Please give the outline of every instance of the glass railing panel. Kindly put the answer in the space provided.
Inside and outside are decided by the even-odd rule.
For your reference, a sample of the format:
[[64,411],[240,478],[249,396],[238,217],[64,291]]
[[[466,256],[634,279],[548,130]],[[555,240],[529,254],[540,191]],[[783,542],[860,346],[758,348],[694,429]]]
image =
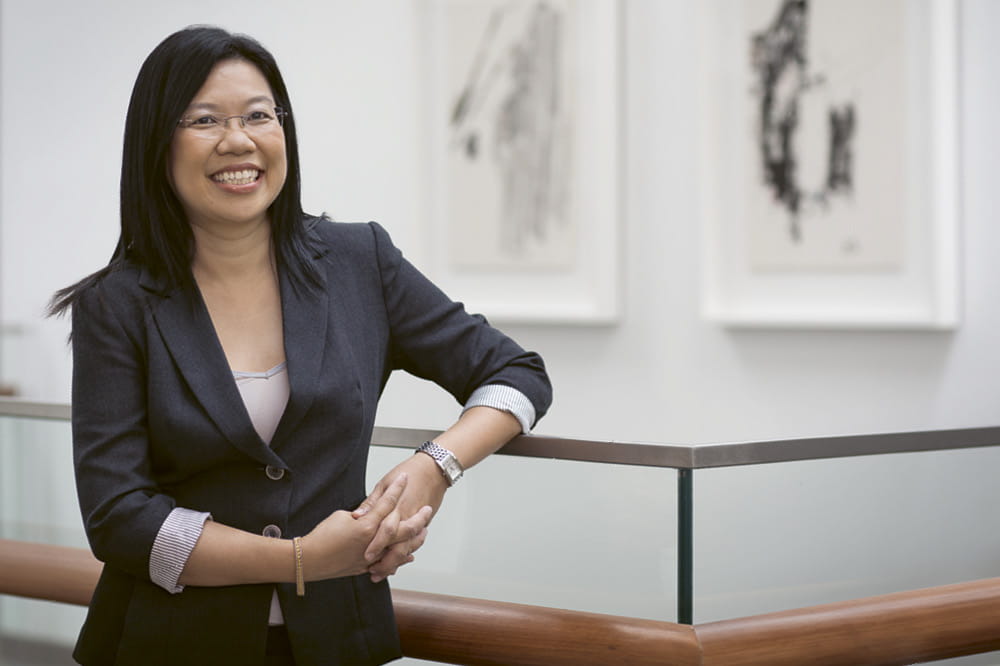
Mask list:
[[[763,613],[946,584],[1000,576],[1000,486],[995,479],[1000,464],[1000,447],[933,452],[907,453],[703,470],[695,472],[695,542],[694,615],[696,623]],[[997,653],[951,661],[956,664],[998,664]]]
[[[1000,485],[993,480],[1000,461],[1000,447],[699,469],[694,471],[695,582],[694,621],[698,623],[1000,575]],[[449,494],[415,563],[401,570],[392,582],[400,588],[670,621],[677,619],[677,473],[673,469],[496,455],[471,471]],[[0,416],[0,537],[86,548],[75,496],[68,422]],[[83,620],[83,608],[0,596],[0,656],[4,638],[70,647]],[[412,453],[410,448],[374,447],[370,455],[369,484]],[[966,665],[998,663],[995,654],[942,662]]]
[[[72,461],[70,423],[63,421],[49,421],[0,416],[0,538],[12,539],[76,547],[87,547],[76,499]],[[85,614],[85,608],[63,604],[0,595],[0,654],[5,655],[3,663],[16,666],[8,649],[15,644],[27,650],[33,643],[46,647],[47,659],[51,659],[52,650],[62,649],[68,663],[73,663],[69,656]]]
[[77,547],[87,547],[78,507],[73,471],[70,426],[69,422],[0,417],[0,496],[3,500],[3,507],[0,511],[0,535],[5,538]]
[[[494,455],[470,471],[448,494],[430,529],[428,541],[417,554],[415,562],[401,570],[392,582],[400,588],[593,612],[672,621],[676,620],[676,474],[674,470]],[[377,448],[372,451],[369,467],[370,483],[413,452],[399,449]]]

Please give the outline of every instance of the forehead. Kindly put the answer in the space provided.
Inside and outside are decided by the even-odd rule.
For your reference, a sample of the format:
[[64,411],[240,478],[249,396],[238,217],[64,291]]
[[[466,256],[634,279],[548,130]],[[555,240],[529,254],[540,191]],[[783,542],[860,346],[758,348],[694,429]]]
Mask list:
[[219,62],[213,67],[202,86],[194,96],[189,106],[219,107],[224,105],[243,104],[254,101],[269,101],[273,104],[273,92],[262,72],[253,64],[245,60],[231,59]]

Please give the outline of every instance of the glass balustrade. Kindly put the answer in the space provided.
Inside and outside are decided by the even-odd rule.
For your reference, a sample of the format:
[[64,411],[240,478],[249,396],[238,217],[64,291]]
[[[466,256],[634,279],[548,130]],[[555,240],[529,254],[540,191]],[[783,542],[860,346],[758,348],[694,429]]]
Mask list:
[[[68,422],[6,417],[0,417],[0,538],[76,547],[87,547],[75,493],[72,463],[70,426]],[[74,663],[69,655],[85,616],[85,608],[52,602],[0,595],[0,662],[14,666],[43,663],[32,659],[19,663],[21,649],[35,656],[39,646],[47,646],[42,657],[53,666]],[[64,654],[66,661],[52,662]]]
[[[415,562],[402,569],[392,582],[398,588],[675,622],[690,584],[693,622],[702,623],[1000,575],[1000,484],[995,483],[995,470],[1000,468],[1000,445],[971,448],[780,462],[721,467],[689,446],[692,463],[681,473],[669,466],[686,447],[660,447],[670,455],[654,462],[642,451],[635,465],[507,455],[495,456],[470,471],[448,495]],[[69,421],[0,415],[0,538],[86,548],[75,496]],[[55,603],[0,596],[0,640],[33,641],[71,649],[85,609]],[[412,453],[411,449],[376,445],[369,456],[369,485]],[[995,653],[939,662],[967,666],[997,665],[1000,657]],[[693,580],[679,580],[678,560],[688,547],[693,553]],[[690,541],[682,528],[687,521],[677,513],[687,487],[690,504]]]
[[[1000,465],[1000,447],[992,447],[852,457],[699,470],[694,471],[694,621],[700,623],[1000,576],[1000,487],[995,478]],[[1000,652],[935,662],[967,666],[998,666]]]

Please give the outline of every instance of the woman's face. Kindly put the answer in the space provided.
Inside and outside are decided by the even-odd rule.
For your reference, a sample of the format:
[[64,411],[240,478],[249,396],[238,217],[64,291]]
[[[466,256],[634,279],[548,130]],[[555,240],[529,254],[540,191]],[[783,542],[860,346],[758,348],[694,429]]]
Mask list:
[[268,222],[267,211],[283,187],[287,170],[284,135],[281,125],[275,121],[259,126],[251,122],[242,125],[240,118],[231,118],[213,130],[204,127],[212,121],[205,116],[220,118],[251,114],[259,118],[262,111],[274,117],[276,104],[266,79],[254,65],[246,61],[234,59],[221,61],[214,66],[202,87],[195,95],[182,117],[197,123],[188,127],[178,126],[173,133],[168,169],[168,178],[192,225],[217,232]]

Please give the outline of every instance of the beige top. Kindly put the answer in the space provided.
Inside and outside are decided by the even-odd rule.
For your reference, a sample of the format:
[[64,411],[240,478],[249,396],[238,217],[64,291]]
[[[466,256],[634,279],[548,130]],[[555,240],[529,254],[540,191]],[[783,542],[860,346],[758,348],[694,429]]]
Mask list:
[[[287,404],[290,393],[290,388],[286,363],[284,362],[265,372],[250,372],[234,371],[233,374],[254,428],[262,440],[269,446]],[[269,625],[284,625],[284,620],[277,594],[275,589],[272,596],[269,618]]]
[[233,374],[254,428],[264,443],[269,445],[288,401],[290,390],[286,363],[283,362],[266,372],[250,372],[234,371]]

